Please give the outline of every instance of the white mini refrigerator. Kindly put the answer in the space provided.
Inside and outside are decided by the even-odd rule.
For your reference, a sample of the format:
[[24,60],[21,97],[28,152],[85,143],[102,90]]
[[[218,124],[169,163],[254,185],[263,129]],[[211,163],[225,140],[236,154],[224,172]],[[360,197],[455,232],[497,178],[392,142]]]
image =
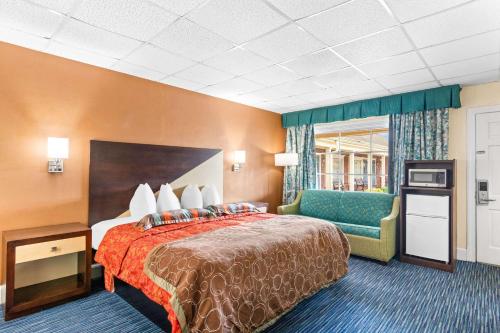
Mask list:
[[450,200],[450,196],[421,195],[413,194],[408,194],[406,198],[406,254],[445,262],[449,263],[449,228],[450,218],[449,214]]

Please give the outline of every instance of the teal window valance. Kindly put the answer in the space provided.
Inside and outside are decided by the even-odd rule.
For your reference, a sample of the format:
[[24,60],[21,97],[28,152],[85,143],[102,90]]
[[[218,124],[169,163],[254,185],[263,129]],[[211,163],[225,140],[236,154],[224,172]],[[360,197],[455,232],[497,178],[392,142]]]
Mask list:
[[388,96],[339,105],[322,107],[308,110],[286,113],[282,115],[282,123],[284,128],[299,126],[309,124],[324,123],[376,116],[380,116],[394,114],[411,113],[442,108],[461,108],[460,95],[460,85],[447,86],[419,91]]

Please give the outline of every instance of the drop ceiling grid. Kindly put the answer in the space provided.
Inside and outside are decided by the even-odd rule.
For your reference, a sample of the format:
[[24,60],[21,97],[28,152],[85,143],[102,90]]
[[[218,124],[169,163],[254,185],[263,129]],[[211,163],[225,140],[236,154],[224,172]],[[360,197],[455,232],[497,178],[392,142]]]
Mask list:
[[[254,31],[245,32],[246,37],[223,34],[226,27],[208,22],[202,27],[192,20],[196,11],[199,18],[208,3],[214,8],[228,0],[195,0],[183,3],[178,0],[125,0],[130,8],[137,8],[145,2],[149,8],[155,6],[175,18],[147,39],[132,30],[124,34],[111,24],[110,30],[76,19],[75,14],[85,1],[65,1],[61,3],[45,0],[3,0],[0,7],[21,3],[34,7],[40,13],[44,10],[61,17],[59,24],[49,36],[40,37],[40,30],[33,30],[33,25],[18,23],[9,16],[11,25],[5,28],[0,22],[0,39],[57,55],[169,84],[277,112],[285,112],[406,91],[456,83],[490,82],[500,76],[500,24],[493,22],[484,23],[485,30],[478,26],[452,38],[418,47],[408,27],[438,17],[448,17],[452,11],[466,12],[471,6],[477,12],[478,8],[497,10],[496,0],[445,0],[438,3],[426,0],[414,12],[406,13],[405,9],[416,5],[408,0],[369,0],[370,4],[361,0],[337,0],[330,3],[305,4],[298,0],[257,0],[237,0],[245,6],[256,6],[273,18]],[[171,49],[166,50],[152,41],[180,20],[186,20],[229,42],[227,50],[218,51],[203,59],[194,60]],[[353,8],[370,12],[370,7],[382,19],[387,12],[387,22],[372,22],[372,28],[351,26],[346,30],[351,36],[350,40],[340,37],[339,42],[330,43],[302,26],[302,22],[328,17]],[[285,59],[273,60],[248,46],[279,32],[287,27],[299,29],[318,45],[314,50]],[[107,56],[94,48],[82,48],[81,45],[61,43],[59,35],[71,24],[81,24],[96,29],[109,38],[123,41],[126,45],[117,44],[123,51],[107,50]],[[318,78],[350,68],[362,76],[359,81],[332,86],[320,85]],[[391,47],[389,33],[393,33],[398,28],[411,45],[411,49]],[[194,69],[201,67],[209,71],[217,71],[220,82],[211,83],[207,78],[197,78]],[[221,65],[232,54],[237,54],[242,59],[253,59],[253,63],[238,67],[235,59],[228,70]],[[314,54],[330,51],[334,56],[327,56],[326,72],[319,62],[308,64],[307,59],[315,59]],[[453,51],[469,45],[481,45],[458,55]],[[262,73],[268,70],[280,76],[274,80]],[[260,19],[253,14],[242,19],[249,22]],[[172,63],[158,63],[162,58],[162,51]],[[387,72],[373,70],[380,64],[385,64]],[[405,59],[414,59],[414,65],[402,64]],[[334,31],[337,36],[345,35],[345,31]],[[238,82],[240,87],[232,87],[231,82]],[[479,18],[473,17],[468,20],[473,22]],[[452,51],[453,56],[442,55]],[[151,48],[158,49],[156,56]],[[496,50],[493,45],[496,40],[498,44]],[[423,63],[423,68],[413,54]],[[301,9],[308,15],[302,15]]]

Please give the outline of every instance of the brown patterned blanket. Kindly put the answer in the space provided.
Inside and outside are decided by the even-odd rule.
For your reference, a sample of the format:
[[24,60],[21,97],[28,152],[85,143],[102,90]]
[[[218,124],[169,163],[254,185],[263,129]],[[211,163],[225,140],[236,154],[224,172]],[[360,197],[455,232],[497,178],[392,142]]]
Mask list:
[[263,329],[303,299],[347,274],[350,249],[346,236],[332,224],[322,220],[301,216],[285,215],[265,220],[226,227],[155,247],[149,254],[144,267],[145,272],[157,285],[171,293],[171,303],[183,332],[250,332]]

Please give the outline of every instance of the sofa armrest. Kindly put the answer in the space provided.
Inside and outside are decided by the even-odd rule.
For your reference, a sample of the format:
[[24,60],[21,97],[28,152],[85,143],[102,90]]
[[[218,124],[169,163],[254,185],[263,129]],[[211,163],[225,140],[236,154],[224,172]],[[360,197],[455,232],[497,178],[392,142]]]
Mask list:
[[302,195],[302,191],[300,191],[295,199],[293,203],[286,205],[278,206],[277,211],[279,215],[295,215],[299,214],[300,210],[299,208]]
[[395,197],[393,202],[393,206],[390,215],[381,219],[380,223],[380,227],[381,253],[384,261],[388,262],[395,254],[396,250],[396,229],[397,221],[399,214],[400,201],[399,197]]

